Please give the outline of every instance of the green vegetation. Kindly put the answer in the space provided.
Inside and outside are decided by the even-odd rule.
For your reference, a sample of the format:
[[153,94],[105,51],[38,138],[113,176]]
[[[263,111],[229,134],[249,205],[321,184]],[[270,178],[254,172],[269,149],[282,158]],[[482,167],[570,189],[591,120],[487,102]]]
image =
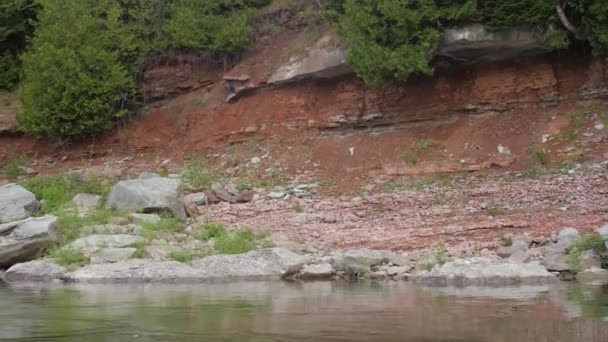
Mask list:
[[500,239],[502,246],[509,247],[513,245],[513,242],[512,237],[506,234],[502,234],[500,237]]
[[86,215],[82,216],[71,210],[64,209],[62,208],[52,213],[58,216],[58,227],[59,245],[64,245],[78,238],[83,233],[82,228],[102,224],[106,224],[111,217],[119,216],[122,212],[112,209],[97,209],[87,213]]
[[86,265],[89,261],[89,259],[85,257],[81,251],[65,246],[63,247],[57,247],[50,250],[49,256],[55,259],[55,261],[58,265],[65,266],[81,266]]
[[548,161],[548,151],[541,146],[537,145],[533,145],[529,147],[529,152],[530,154],[532,159],[533,165],[538,166],[542,165],[546,165]]
[[268,239],[269,235],[265,232],[257,233],[248,228],[243,228],[231,231],[228,231],[222,223],[208,223],[203,225],[196,235],[196,238],[202,241],[208,241],[214,238],[214,251],[220,254],[241,254],[259,248],[270,247],[271,243]]
[[429,271],[433,269],[436,265],[440,266],[444,265],[447,261],[448,259],[447,252],[444,247],[440,249],[437,249],[434,254],[432,260],[430,260],[419,265],[419,267],[425,270]]
[[269,4],[270,0],[99,0],[77,1],[49,0],[6,0],[0,6],[0,88],[12,88],[23,73],[21,92],[23,111],[17,118],[23,132],[56,138],[66,142],[72,137],[98,134],[112,127],[117,120],[125,117],[140,105],[141,99],[137,86],[144,71],[152,59],[157,60],[182,52],[188,52],[210,60],[225,60],[246,47],[252,30],[250,20],[255,8]]
[[548,42],[556,48],[567,48],[572,41],[587,41],[596,55],[608,56],[608,2],[601,0],[433,0],[409,1],[405,0],[328,0],[325,16],[336,25],[337,30],[349,49],[347,60],[359,76],[369,84],[379,84],[389,81],[397,81],[404,80],[415,74],[433,74],[433,68],[430,63],[434,52],[438,47],[442,29],[467,21],[484,23],[491,30],[496,31],[519,25],[527,25],[544,34]]
[[27,158],[24,156],[19,156],[8,159],[0,169],[0,174],[4,177],[10,181],[16,181],[18,178],[21,172],[20,168],[27,164]]
[[567,249],[568,264],[574,271],[579,269],[581,260],[581,256],[584,251],[592,250],[599,256],[602,261],[602,264],[608,264],[608,251],[606,247],[605,240],[598,233],[590,233],[582,236]]
[[201,158],[194,158],[187,161],[184,166],[183,178],[191,187],[202,190],[210,189],[213,183],[221,179],[221,177],[213,171],[205,160]]
[[403,153],[401,157],[403,161],[410,165],[415,166],[418,162],[418,158],[415,153],[414,153],[410,151],[407,151]]
[[23,187],[35,194],[37,198],[43,202],[41,210],[41,214],[48,213],[57,213],[63,209],[72,199],[77,193],[87,193],[105,196],[109,193],[112,183],[111,179],[97,176],[85,177],[79,177],[67,174],[68,175],[46,176],[40,176],[24,179],[19,182]]
[[172,260],[177,261],[182,263],[186,263],[192,261],[194,256],[193,255],[190,251],[184,250],[176,250],[178,251],[173,251],[169,253],[168,257]]
[[418,139],[416,142],[416,146],[418,151],[424,152],[428,150],[433,146],[433,142],[431,140],[424,138],[422,139]]
[[163,217],[157,222],[151,222],[147,221],[142,224],[140,235],[150,241],[160,236],[169,234],[174,233],[178,233],[182,232],[185,228],[185,224],[178,219],[173,217]]

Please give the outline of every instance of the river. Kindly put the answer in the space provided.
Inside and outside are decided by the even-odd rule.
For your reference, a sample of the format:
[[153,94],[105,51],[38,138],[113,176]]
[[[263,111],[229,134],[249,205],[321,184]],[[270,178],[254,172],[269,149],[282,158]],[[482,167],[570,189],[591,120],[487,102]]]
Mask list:
[[178,285],[25,285],[0,286],[0,340],[17,341],[258,341],[476,341],[508,342],[539,341],[608,341],[608,287],[582,287],[576,284],[498,288],[437,288],[417,287],[406,283],[336,282],[300,283],[254,283]]

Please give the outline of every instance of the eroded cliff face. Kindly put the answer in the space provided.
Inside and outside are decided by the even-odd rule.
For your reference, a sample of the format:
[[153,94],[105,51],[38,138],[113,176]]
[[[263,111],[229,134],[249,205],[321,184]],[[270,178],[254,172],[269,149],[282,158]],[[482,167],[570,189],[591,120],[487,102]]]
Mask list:
[[[144,92],[151,99],[165,99],[153,104],[138,118],[104,137],[77,142],[62,151],[30,138],[0,137],[0,160],[20,152],[50,156],[76,161],[83,156],[139,155],[149,160],[169,157],[177,161],[190,154],[206,154],[211,150],[220,150],[253,142],[267,146],[276,162],[293,172],[308,170],[319,177],[347,182],[357,178],[382,175],[413,175],[442,172],[481,170],[495,166],[518,169],[527,168],[531,164],[530,146],[543,143],[552,160],[574,158],[577,153],[593,159],[606,151],[603,134],[580,135],[582,150],[573,150],[565,138],[571,113],[584,113],[593,121],[601,122],[608,94],[606,64],[576,51],[547,53],[495,61],[439,66],[433,77],[415,77],[404,83],[379,87],[368,87],[343,67],[343,51],[333,36],[322,30],[298,54],[291,47],[301,34],[296,31],[283,32],[247,57],[232,70],[222,73],[196,61],[183,60],[173,65],[161,65],[148,71],[145,77]],[[251,85],[229,103],[225,102],[228,92],[221,78],[227,74],[246,78]],[[493,37],[475,36],[521,47],[542,46],[530,36],[513,35]],[[432,147],[421,150],[415,145],[426,140]],[[457,39],[454,44],[471,47]]]

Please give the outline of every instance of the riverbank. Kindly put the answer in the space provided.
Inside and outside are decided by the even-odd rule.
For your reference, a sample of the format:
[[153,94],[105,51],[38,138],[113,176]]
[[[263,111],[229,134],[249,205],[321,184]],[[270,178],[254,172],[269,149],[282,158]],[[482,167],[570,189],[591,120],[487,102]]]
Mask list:
[[393,181],[368,188],[358,196],[330,196],[320,193],[319,184],[310,179],[289,181],[260,188],[218,181],[204,169],[191,167],[178,174],[165,175],[145,172],[136,177],[119,180],[77,171],[65,175],[29,177],[0,187],[0,266],[6,270],[3,278],[10,282],[45,281],[99,283],[144,282],[175,283],[281,279],[302,281],[350,279],[402,280],[435,285],[501,285],[552,282],[557,279],[608,282],[606,253],[607,221],[606,163],[579,165],[568,170],[531,177],[523,174],[441,176],[415,180],[411,183]]

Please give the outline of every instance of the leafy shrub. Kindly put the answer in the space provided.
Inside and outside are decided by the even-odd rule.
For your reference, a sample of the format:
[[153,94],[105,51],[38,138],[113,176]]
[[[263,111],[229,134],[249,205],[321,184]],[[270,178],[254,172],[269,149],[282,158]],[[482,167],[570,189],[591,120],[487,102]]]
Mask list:
[[193,257],[193,254],[186,250],[176,250],[178,251],[173,251],[169,253],[168,257],[172,260],[177,261],[182,263],[186,263],[192,261]]
[[58,248],[52,249],[49,253],[50,256],[55,259],[55,261],[58,265],[65,266],[82,266],[88,263],[89,259],[85,257],[82,252],[73,248],[65,246],[65,247]]
[[142,229],[140,235],[149,240],[153,240],[162,234],[179,233],[183,231],[186,225],[178,219],[173,217],[164,217],[157,222],[151,222],[147,221],[142,224]]
[[21,67],[18,56],[26,46],[27,41],[33,30],[32,22],[36,15],[37,11],[37,7],[34,0],[4,0],[0,2],[0,89],[11,89],[15,87],[19,80],[21,72]]
[[601,259],[603,264],[608,263],[608,251],[606,247],[605,241],[602,236],[596,233],[590,233],[582,236],[573,243],[567,250],[568,265],[574,270],[579,270],[581,260],[581,256],[584,251],[591,250],[595,252]]
[[6,161],[0,169],[0,174],[7,179],[11,181],[16,181],[20,173],[20,167],[25,165],[27,161],[27,158],[23,156],[17,156],[19,157],[12,158]]
[[183,179],[192,187],[198,189],[210,189],[213,183],[221,178],[221,177],[214,172],[203,159],[191,159],[185,163],[183,175]]
[[196,234],[196,239],[203,241],[208,241],[213,238],[219,238],[225,236],[227,233],[226,229],[223,224],[219,223],[206,223]]

